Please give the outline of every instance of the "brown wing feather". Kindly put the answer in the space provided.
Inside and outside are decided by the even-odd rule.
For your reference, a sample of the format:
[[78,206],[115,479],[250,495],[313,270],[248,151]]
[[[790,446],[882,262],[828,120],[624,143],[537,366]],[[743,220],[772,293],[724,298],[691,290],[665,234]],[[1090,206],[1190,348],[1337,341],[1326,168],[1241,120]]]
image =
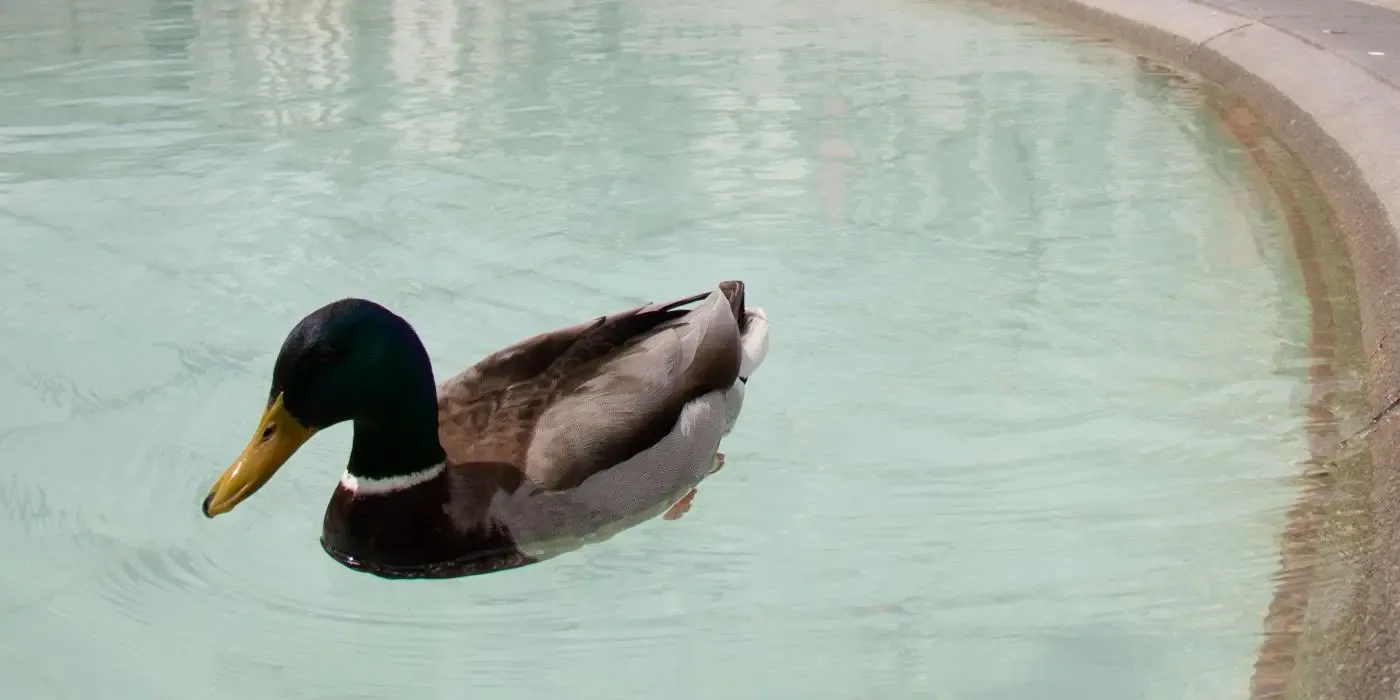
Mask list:
[[707,297],[705,293],[659,305],[651,304],[529,338],[491,354],[441,386],[439,400],[439,436],[452,464],[505,463],[522,468],[529,440],[540,414],[559,396],[586,380],[604,358],[613,356],[625,346],[661,329],[663,324],[686,313],[676,308]]
[[[739,331],[730,311],[721,306],[723,317],[731,319],[729,326],[710,315],[682,321],[681,312],[644,332],[625,334],[627,341],[572,368],[568,382],[560,382],[543,407],[542,413],[533,418],[523,469],[535,483],[550,489],[572,488],[594,474],[624,462],[658,442],[674,428],[684,404],[708,392],[730,387],[737,381],[741,355]],[[661,337],[673,328],[675,334]]]

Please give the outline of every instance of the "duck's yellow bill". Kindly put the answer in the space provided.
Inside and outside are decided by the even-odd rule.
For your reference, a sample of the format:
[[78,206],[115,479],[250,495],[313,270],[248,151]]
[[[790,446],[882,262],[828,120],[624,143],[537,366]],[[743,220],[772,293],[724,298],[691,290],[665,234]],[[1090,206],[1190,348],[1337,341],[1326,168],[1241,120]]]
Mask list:
[[203,514],[209,518],[228,512],[267,483],[276,472],[317,430],[303,425],[287,412],[283,404],[283,398],[280,393],[264,412],[257,430],[238,458],[224,472],[214,484],[202,505]]

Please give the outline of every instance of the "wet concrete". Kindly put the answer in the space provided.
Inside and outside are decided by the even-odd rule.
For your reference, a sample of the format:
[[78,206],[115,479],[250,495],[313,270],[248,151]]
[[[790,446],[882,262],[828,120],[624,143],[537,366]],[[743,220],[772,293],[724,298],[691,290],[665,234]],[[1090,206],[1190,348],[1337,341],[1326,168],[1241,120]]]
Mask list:
[[[1363,436],[1317,447],[1299,502],[1281,539],[1283,564],[1262,634],[1260,657],[1250,689],[1251,698],[1393,699],[1400,696],[1400,401],[1400,127],[1400,0],[983,0],[989,4],[1013,7],[1089,33],[1119,39],[1138,51],[1209,79],[1239,99],[1306,168],[1341,242],[1342,262],[1316,264],[1315,278],[1355,289],[1355,311],[1312,322],[1333,325],[1338,335],[1351,337],[1362,386],[1355,399],[1368,427]],[[1327,391],[1314,391],[1316,400],[1326,400]]]
[[1246,106],[1227,96],[1215,96],[1212,110],[1247,150],[1259,173],[1264,176],[1289,227],[1302,284],[1310,304],[1310,358],[1307,430],[1310,459],[1301,476],[1298,496],[1284,522],[1274,594],[1263,621],[1262,637],[1250,682],[1249,697],[1253,700],[1269,700],[1296,697],[1352,697],[1358,674],[1335,672],[1338,667],[1356,667],[1348,663],[1364,625],[1364,613],[1355,602],[1367,596],[1363,580],[1355,574],[1356,553],[1367,551],[1373,533],[1365,505],[1372,476],[1369,463],[1343,457],[1342,443],[1368,418],[1355,377],[1362,375],[1359,324],[1355,312],[1354,279],[1329,210],[1303,166],[1282,147]]

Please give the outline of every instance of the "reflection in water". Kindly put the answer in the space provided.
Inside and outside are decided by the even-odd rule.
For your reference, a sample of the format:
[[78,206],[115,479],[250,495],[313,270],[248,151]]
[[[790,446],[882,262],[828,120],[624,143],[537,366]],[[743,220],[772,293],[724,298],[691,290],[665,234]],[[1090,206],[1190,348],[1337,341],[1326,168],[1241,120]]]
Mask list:
[[[1249,160],[1192,86],[1148,79],[1130,55],[1014,19],[910,0],[652,2],[644,0],[122,0],[56,3],[21,0],[0,5],[0,404],[0,546],[27,567],[0,572],[0,637],[0,674],[28,697],[382,697],[398,695],[760,697],[1224,698],[1247,693],[1298,463],[1308,457],[1309,311],[1284,221]],[[321,554],[314,538],[349,432],[328,430],[226,527],[209,527],[194,508],[210,474],[246,437],[277,343],[294,320],[329,299],[352,294],[381,300],[415,321],[439,368],[454,368],[538,330],[735,277],[748,280],[778,322],[778,352],[727,451],[730,463],[682,522],[649,524],[549,565],[463,583],[399,586],[350,575]]]
[[391,39],[391,64],[394,77],[403,87],[404,97],[385,113],[385,122],[402,132],[400,148],[407,152],[450,152],[456,150],[461,108],[455,99],[460,71],[457,60],[460,50],[455,40],[459,17],[456,0],[394,0],[390,3],[392,24]]
[[[818,191],[826,203],[826,212],[829,219],[840,222],[845,219],[847,180],[853,169],[850,165],[850,160],[856,155],[849,145],[837,134],[824,139],[821,144],[819,152],[824,164],[820,173]],[[833,123],[838,125],[849,116],[849,106],[846,100],[838,95],[829,95],[823,101],[823,116],[831,119]]]
[[350,36],[344,22],[349,0],[248,0],[249,13],[244,23],[248,41],[242,48],[251,54],[249,63],[256,69],[256,92],[267,107],[256,114],[263,126],[276,130],[321,126],[340,121],[346,112],[344,94],[349,83],[349,56],[346,44]]

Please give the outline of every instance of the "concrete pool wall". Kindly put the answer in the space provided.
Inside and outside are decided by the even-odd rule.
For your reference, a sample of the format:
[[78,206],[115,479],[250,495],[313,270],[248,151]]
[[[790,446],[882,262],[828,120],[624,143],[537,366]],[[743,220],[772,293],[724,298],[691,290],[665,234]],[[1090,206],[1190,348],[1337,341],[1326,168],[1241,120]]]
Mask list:
[[[1368,531],[1353,552],[1340,554],[1346,573],[1326,575],[1351,579],[1343,588],[1353,600],[1318,602],[1330,596],[1299,580],[1322,576],[1309,561],[1303,571],[1289,571],[1287,541],[1274,604],[1269,611],[1250,698],[1395,698],[1400,684],[1400,409],[1400,312],[1400,88],[1400,13],[1344,0],[1209,0],[1212,4],[1190,0],[984,0],[988,4],[1017,9],[1084,32],[1120,39],[1143,53],[1202,76],[1243,101],[1305,166],[1329,207],[1351,263],[1358,306],[1365,411],[1375,421],[1356,458],[1367,461],[1364,501]],[[1314,454],[1320,465],[1341,460],[1334,440],[1329,454]],[[1346,607],[1346,635],[1336,635],[1338,607]],[[1291,620],[1271,619],[1289,606]]]

